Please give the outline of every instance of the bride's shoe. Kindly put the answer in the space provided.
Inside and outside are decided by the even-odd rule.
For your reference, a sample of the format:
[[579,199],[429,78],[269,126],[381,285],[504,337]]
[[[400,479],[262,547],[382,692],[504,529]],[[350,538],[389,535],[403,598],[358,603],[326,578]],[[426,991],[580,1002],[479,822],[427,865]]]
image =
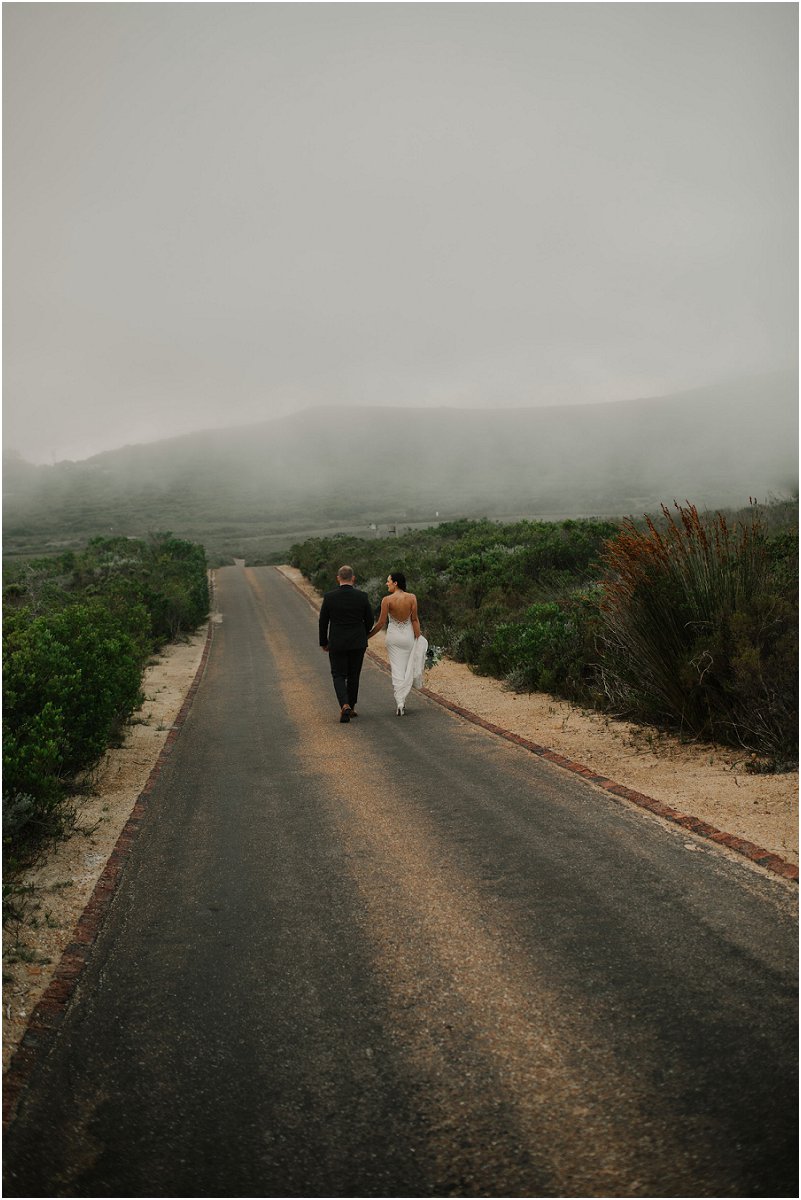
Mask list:
[[398,706],[397,709],[396,715],[398,716],[402,716],[406,715],[405,712],[405,707],[403,706]]

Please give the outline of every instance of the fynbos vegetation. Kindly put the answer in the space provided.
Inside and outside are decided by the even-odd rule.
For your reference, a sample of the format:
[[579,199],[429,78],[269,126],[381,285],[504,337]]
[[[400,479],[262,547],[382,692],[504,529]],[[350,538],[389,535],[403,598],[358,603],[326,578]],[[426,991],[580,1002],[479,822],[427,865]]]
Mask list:
[[660,527],[649,518],[642,530],[627,520],[620,535],[608,545],[602,561],[606,570],[601,608],[602,675],[612,706],[653,722],[786,758],[793,756],[797,722],[797,543],[787,534],[770,539],[755,508],[732,527],[722,513],[703,521],[694,506],[676,506],[676,516],[663,506]]
[[350,561],[377,606],[388,569],[403,570],[418,595],[428,635],[454,657],[521,690],[541,690],[693,737],[710,737],[757,754],[775,765],[788,764],[797,757],[797,520],[795,506],[786,504],[737,514],[702,517],[693,505],[664,510],[657,520],[530,522],[503,525],[489,521],[458,521],[398,538],[368,541],[346,536],[308,541],[292,548],[292,561],[320,588],[330,587],[339,562]]
[[292,548],[291,559],[318,588],[330,587],[339,561],[352,562],[375,607],[385,591],[384,583],[388,569],[403,569],[420,602],[427,634],[452,657],[471,664],[477,671],[502,677],[519,689],[543,689],[583,701],[601,689],[595,677],[593,630],[598,618],[596,599],[597,561],[607,540],[618,532],[618,523],[597,520],[525,521],[513,523],[460,520],[396,538],[366,541],[347,536],[311,540]]
[[208,590],[204,549],[163,534],[144,542],[125,539],[95,539],[84,552],[13,565],[7,572],[4,590],[3,691],[5,724],[3,756],[3,840],[6,869],[11,871],[33,858],[46,839],[60,835],[71,816],[64,800],[70,787],[97,762],[141,700],[140,685],[143,666],[155,648],[202,623],[208,611]]

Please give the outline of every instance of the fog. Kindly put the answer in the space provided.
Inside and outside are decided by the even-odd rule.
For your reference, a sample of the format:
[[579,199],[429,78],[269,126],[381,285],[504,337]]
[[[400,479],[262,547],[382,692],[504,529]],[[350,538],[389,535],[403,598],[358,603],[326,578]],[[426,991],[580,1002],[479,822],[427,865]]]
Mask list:
[[47,463],[197,430],[247,424],[321,405],[504,407],[575,405],[661,396],[795,366],[797,337],[797,7],[785,4],[4,4],[4,443],[32,462]]

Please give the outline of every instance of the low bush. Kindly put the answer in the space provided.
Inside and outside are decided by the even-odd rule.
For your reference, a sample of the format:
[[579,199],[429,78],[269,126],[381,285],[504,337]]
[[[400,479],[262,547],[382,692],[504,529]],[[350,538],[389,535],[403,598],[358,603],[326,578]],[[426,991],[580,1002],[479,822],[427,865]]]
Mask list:
[[141,605],[149,614],[151,642],[154,648],[174,639],[183,632],[196,628],[206,618],[209,603],[206,560],[203,547],[173,537],[169,534],[152,535],[147,542],[120,538],[91,540],[85,553],[79,556],[73,570],[74,585],[86,595],[102,597],[108,606],[122,615],[133,605]]
[[618,529],[618,523],[598,520],[524,521],[508,524],[487,520],[476,521],[463,519],[389,538],[368,540],[349,535],[310,539],[291,548],[290,561],[322,592],[334,586],[337,567],[345,561],[355,567],[358,586],[365,586],[375,607],[386,592],[384,585],[389,570],[404,570],[411,588],[417,595],[427,627],[444,646],[448,630],[461,629],[467,631],[467,644],[484,644],[488,618],[486,609],[500,609],[510,620],[530,603],[568,595],[596,577],[592,566],[604,544]]
[[597,591],[584,591],[562,600],[535,604],[529,607],[519,621],[500,625],[484,659],[485,670],[503,678],[517,691],[542,691],[587,704],[597,703],[600,696],[598,677],[599,659],[596,645],[599,623]]
[[207,615],[209,602],[204,549],[163,534],[142,542],[122,538],[93,540],[84,552],[15,565],[4,588],[3,685],[4,712],[3,843],[6,868],[12,872],[34,858],[45,840],[60,835],[71,816],[64,797],[80,776],[95,765],[140,702],[141,671],[153,648],[198,626]]
[[[141,657],[139,644],[101,604],[76,604],[51,615],[37,617],[28,624],[18,623],[5,640],[3,668],[6,733],[4,748],[4,793],[14,800],[4,820],[4,843],[14,845],[16,856],[25,854],[47,823],[45,816],[53,813],[66,782],[96,764],[111,739],[140,701]],[[40,803],[42,812],[29,813],[29,806],[19,804],[23,796]]]

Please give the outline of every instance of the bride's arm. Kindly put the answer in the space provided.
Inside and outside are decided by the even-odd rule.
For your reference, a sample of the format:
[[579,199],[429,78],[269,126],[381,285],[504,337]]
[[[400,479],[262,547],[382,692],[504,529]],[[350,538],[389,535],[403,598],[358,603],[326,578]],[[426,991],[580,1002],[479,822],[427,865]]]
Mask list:
[[385,627],[387,623],[388,613],[388,596],[382,599],[379,616],[373,627],[368,633],[368,639]]
[[418,615],[416,596],[412,595],[411,621],[415,639],[419,638],[421,635],[421,630]]

